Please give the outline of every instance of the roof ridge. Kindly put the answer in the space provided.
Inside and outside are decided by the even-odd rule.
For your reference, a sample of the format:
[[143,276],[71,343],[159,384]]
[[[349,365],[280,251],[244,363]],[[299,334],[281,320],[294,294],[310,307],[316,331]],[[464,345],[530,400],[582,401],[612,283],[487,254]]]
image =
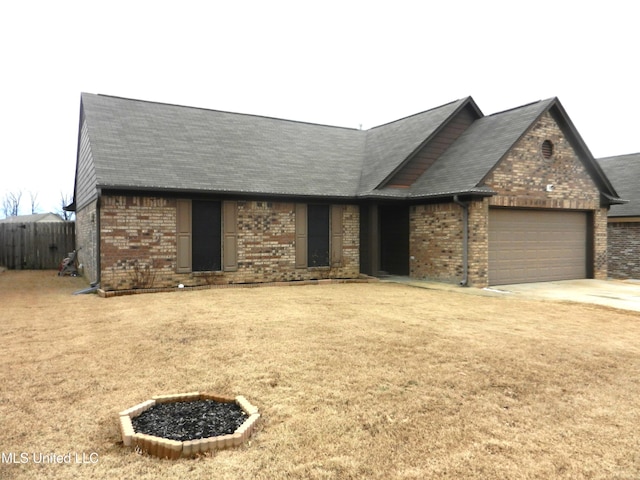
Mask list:
[[374,126],[367,130],[368,131],[376,129],[382,127],[420,115],[446,107],[458,102],[465,101],[471,99],[471,95],[466,97],[460,98],[446,103],[426,110],[405,116],[385,123]]
[[354,131],[364,131],[359,128],[325,124],[299,120],[290,119],[265,115],[239,112],[235,112],[224,110],[171,103],[148,100],[131,98],[105,94],[95,94],[84,92],[84,94],[92,95],[101,97],[127,101],[159,105],[180,108],[219,113],[224,114],[266,119],[299,124],[304,124],[314,126],[347,130]]
[[497,112],[495,112],[489,115],[486,117],[490,117],[499,115],[510,112],[529,107],[534,105],[552,101],[557,99],[557,97],[550,97],[552,98],[543,99],[535,101],[522,105],[508,109]]
[[597,159],[598,161],[614,159],[621,159],[624,157],[632,157],[636,156],[640,159],[640,152],[635,152],[637,153],[630,153],[618,155],[613,155],[609,156],[601,157]]

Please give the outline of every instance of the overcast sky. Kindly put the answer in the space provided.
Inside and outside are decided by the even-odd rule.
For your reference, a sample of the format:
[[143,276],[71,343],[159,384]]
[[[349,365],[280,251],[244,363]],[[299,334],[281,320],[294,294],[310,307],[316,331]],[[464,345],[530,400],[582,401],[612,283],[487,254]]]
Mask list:
[[80,1],[3,1],[0,11],[1,80],[0,199],[10,192],[23,191],[21,214],[31,213],[29,193],[37,194],[38,212],[59,210],[61,194],[73,193],[81,92],[95,93],[365,129],[471,95],[485,115],[551,97],[558,97],[595,158],[640,152],[638,76],[639,44],[634,1],[587,2],[546,0],[525,3],[512,1],[328,1],[189,1],[140,0]]

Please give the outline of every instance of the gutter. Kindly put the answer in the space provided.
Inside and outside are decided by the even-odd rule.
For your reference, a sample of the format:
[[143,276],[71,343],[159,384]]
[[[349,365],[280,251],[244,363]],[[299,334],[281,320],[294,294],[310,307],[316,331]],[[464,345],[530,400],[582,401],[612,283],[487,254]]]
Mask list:
[[464,287],[468,286],[468,269],[469,265],[468,259],[468,255],[469,221],[468,216],[469,208],[469,204],[463,202],[459,199],[458,195],[454,195],[453,198],[454,203],[455,203],[462,207],[463,211],[463,279],[459,283],[459,285]]

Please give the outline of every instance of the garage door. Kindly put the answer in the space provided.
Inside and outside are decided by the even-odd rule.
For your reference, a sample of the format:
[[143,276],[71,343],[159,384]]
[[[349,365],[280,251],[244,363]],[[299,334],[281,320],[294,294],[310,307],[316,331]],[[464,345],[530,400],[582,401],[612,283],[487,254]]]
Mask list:
[[489,217],[489,283],[493,285],[586,278],[587,248],[587,214],[583,212],[532,211],[501,209],[491,209]]

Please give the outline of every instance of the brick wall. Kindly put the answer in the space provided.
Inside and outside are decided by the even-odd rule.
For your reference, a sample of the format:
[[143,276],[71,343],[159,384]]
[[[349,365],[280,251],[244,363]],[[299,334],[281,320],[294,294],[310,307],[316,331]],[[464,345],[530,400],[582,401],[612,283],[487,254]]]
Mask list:
[[609,275],[613,278],[629,278],[640,279],[640,221],[634,222],[618,222],[612,221],[608,226],[608,261]]
[[76,212],[76,247],[78,250],[78,264],[81,265],[80,271],[89,282],[94,282],[98,280],[97,263],[97,227],[96,202],[94,201]]
[[103,196],[101,200],[100,213],[100,234],[101,286],[106,290],[112,290],[135,288],[148,288],[152,286],[166,286],[170,284],[175,271],[176,259],[176,200],[155,197],[119,196]]
[[489,262],[488,264],[489,250],[489,199],[485,198],[483,200],[472,202],[469,207],[469,262],[468,285],[476,287],[486,287],[488,284],[488,278]]
[[594,278],[604,280],[608,278],[608,233],[607,222],[608,208],[600,208],[594,211],[593,220],[594,224],[592,226],[594,233],[594,257],[593,274]]
[[[413,258],[411,262],[410,275],[415,278],[454,283],[460,282],[464,277],[463,260],[463,208],[455,203],[445,203],[443,204],[417,205],[412,207],[410,213],[410,254]],[[470,202],[468,217],[469,222],[468,243],[469,266],[467,281],[470,286],[486,286],[488,275],[488,200]]]
[[194,286],[210,284],[251,283],[332,278],[356,278],[359,274],[359,211],[357,206],[347,205],[343,210],[343,261],[340,267],[309,269],[295,269],[295,204],[289,202],[237,201],[237,271],[223,272],[198,272],[182,274],[176,273],[177,252],[176,247],[176,200],[171,198],[127,196],[104,196],[101,205],[101,247],[102,287],[106,290],[116,290],[136,288],[169,287],[179,285]]
[[454,283],[461,279],[463,271],[462,266],[462,208],[454,203],[411,206],[410,212],[410,235],[409,239],[411,260],[410,265],[410,277]]
[[295,202],[238,201],[238,272],[226,272],[223,278],[216,279],[216,283],[251,283],[332,278],[356,278],[359,274],[359,210],[357,206],[346,206],[343,212],[343,261],[341,267],[306,269],[295,268]]

